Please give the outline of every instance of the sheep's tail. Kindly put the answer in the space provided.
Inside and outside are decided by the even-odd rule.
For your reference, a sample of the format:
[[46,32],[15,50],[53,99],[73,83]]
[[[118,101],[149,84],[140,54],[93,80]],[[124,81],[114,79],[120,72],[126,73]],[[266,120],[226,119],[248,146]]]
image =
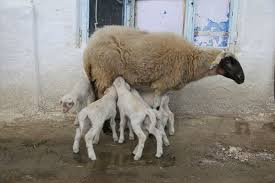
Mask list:
[[87,50],[85,50],[83,54],[83,64],[84,70],[89,80],[92,81],[91,72],[91,65],[89,61],[89,58]]
[[83,54],[83,64],[84,70],[87,76],[94,91],[95,99],[95,100],[98,99],[97,91],[96,87],[95,82],[92,77],[92,69],[91,64],[89,59],[89,55],[87,50],[85,50]]
[[155,128],[157,123],[156,116],[153,110],[152,109],[148,109],[147,111],[146,109],[146,113],[150,119],[151,122],[148,130],[150,134],[151,132],[152,134],[153,128]]

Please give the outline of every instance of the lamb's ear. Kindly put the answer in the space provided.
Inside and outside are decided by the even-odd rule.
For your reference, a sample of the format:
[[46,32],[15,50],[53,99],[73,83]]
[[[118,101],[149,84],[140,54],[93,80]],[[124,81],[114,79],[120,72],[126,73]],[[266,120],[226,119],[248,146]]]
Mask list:
[[222,58],[224,58],[226,54],[227,53],[223,50],[216,58],[210,65],[209,68],[209,70],[213,70],[212,69],[217,67],[219,64]]

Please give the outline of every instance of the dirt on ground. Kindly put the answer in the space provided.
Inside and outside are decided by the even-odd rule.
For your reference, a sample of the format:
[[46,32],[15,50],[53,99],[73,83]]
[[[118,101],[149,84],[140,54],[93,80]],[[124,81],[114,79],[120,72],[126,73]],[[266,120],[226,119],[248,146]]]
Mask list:
[[198,183],[275,183],[275,121],[248,121],[227,117],[200,116],[176,119],[176,132],[174,136],[169,137],[171,145],[164,148],[164,156],[159,159],[155,158],[156,146],[154,138],[149,138],[146,142],[143,157],[138,161],[134,161],[131,153],[137,142],[128,140],[123,144],[117,144],[113,142],[111,136],[101,134],[100,144],[94,146],[97,157],[96,162],[88,159],[84,142],[82,142],[79,154],[73,154],[72,147],[75,127],[72,120],[59,122],[55,121],[29,121],[19,120],[13,123],[1,123],[0,128],[0,183],[26,183],[30,182],[37,183],[131,183]]

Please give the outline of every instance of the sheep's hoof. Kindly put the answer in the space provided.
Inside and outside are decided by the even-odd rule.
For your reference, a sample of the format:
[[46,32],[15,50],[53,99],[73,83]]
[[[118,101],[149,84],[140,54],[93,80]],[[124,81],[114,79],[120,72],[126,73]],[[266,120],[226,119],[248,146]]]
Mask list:
[[129,136],[129,140],[134,140],[135,139],[134,136]]
[[171,143],[167,140],[166,140],[163,142],[165,146],[169,146],[170,144]]
[[96,161],[96,156],[94,154],[90,154],[89,157],[90,159],[94,161],[95,159]]
[[155,156],[156,158],[160,158],[162,155],[162,153],[157,153]]
[[125,141],[123,139],[119,139],[118,143],[121,144]]
[[169,133],[170,136],[173,136],[175,134],[175,130],[170,130]]
[[73,146],[73,152],[75,153],[79,153],[79,147],[77,147]]
[[118,137],[114,136],[113,138],[114,142],[117,142],[118,141]]
[[142,156],[136,155],[135,154],[134,159],[135,161],[139,160],[141,157]]

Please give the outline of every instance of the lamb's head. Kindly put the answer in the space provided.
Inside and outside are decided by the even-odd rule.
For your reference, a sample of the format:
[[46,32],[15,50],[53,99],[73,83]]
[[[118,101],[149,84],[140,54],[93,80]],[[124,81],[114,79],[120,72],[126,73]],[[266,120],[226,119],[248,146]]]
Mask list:
[[130,86],[122,77],[118,77],[114,80],[113,84],[116,88],[117,89],[123,87],[127,89],[128,90],[130,90]]
[[117,98],[117,92],[115,87],[113,86],[112,86],[108,88],[104,91],[104,95],[108,95],[114,97],[112,98]]
[[244,82],[245,78],[245,76],[242,68],[239,62],[233,54],[229,52],[222,52],[217,58],[215,62],[216,62],[216,70],[217,74],[223,75],[223,76],[231,79],[235,81],[236,83],[241,84]]
[[61,98],[60,103],[61,107],[62,105],[62,109],[63,113],[66,113],[74,107],[76,103],[76,100],[70,95],[65,95]]

